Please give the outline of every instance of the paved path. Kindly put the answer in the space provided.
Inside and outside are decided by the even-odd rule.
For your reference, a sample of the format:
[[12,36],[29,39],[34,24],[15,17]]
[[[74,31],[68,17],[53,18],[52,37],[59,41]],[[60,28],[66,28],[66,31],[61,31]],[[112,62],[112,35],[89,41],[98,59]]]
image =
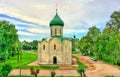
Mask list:
[[[79,76],[79,75],[76,70],[53,70],[55,71],[57,76]],[[39,72],[38,76],[51,76],[51,70],[40,70],[40,74]],[[25,76],[30,76],[31,75],[30,70],[28,70],[22,69],[22,70],[21,74]],[[20,74],[19,71],[20,73],[19,69],[14,69],[9,75],[15,76]]]
[[[81,54],[76,54],[78,55],[74,55],[76,56],[86,65],[90,68],[86,69],[86,71],[85,72],[88,77],[103,77],[107,75],[109,75],[120,76],[120,68],[114,66],[100,61],[95,62],[90,59],[89,57],[80,55]],[[91,66],[92,66],[92,67],[91,68]]]
[[[100,61],[95,62],[90,59],[89,57],[80,55],[81,54],[77,54],[74,56],[77,56],[80,60],[81,62],[88,66],[88,67],[85,71],[86,75],[89,77],[103,77],[109,75],[120,76],[120,68],[116,67],[113,65],[108,64]],[[69,70],[55,70],[57,76],[79,76],[79,75],[76,70],[71,70],[73,69]],[[40,74],[39,72],[38,76],[50,76],[51,70],[40,70]],[[22,69],[22,75],[27,75],[27,76],[31,75],[30,72],[31,71],[27,69],[26,71],[26,69]],[[12,76],[19,75],[19,69],[15,69],[8,75],[14,75]],[[37,65],[37,60],[27,65],[33,65],[31,66],[36,65]]]
[[40,66],[38,64],[38,60],[36,60],[34,61],[27,65],[30,66]]

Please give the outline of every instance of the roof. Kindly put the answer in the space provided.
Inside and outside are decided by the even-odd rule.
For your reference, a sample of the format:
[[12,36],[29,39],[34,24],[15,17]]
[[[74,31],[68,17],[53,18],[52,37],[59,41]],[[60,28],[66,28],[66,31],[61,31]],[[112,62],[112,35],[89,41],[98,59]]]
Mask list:
[[50,26],[59,26],[57,25],[61,26],[64,26],[64,23],[57,13],[56,11],[56,14],[52,20],[51,19]]

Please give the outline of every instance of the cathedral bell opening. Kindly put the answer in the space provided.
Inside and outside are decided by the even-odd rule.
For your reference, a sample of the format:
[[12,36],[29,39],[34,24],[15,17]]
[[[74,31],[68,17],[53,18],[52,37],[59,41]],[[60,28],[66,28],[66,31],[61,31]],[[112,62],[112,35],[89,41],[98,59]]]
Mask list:
[[55,57],[53,57],[53,64],[57,64],[57,58]]

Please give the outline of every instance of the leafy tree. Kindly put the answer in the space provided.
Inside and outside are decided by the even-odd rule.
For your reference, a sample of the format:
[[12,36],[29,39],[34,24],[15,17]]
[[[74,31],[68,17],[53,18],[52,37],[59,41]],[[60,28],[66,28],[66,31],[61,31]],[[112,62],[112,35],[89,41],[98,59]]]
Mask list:
[[23,50],[37,50],[38,48],[38,42],[40,41],[34,40],[31,42],[24,41],[22,42],[23,46],[22,45]]
[[120,56],[119,58],[120,52],[120,11],[116,11],[112,13],[111,18],[109,22],[107,22],[106,26],[101,33],[100,30],[94,26],[90,28],[89,29],[89,30],[86,36],[83,37],[79,42],[79,47],[81,52],[87,52],[89,56],[90,55],[97,56],[97,58],[108,62],[114,64],[120,65]]
[[0,21],[0,61],[2,60],[6,60],[6,59],[11,57],[9,56],[14,56],[18,49],[19,45],[19,41],[17,33],[17,30],[15,29],[15,25],[12,24],[4,20],[2,21]]
[[113,28],[119,31],[120,27],[120,11],[114,11],[111,16],[111,19],[107,24],[108,27]]
[[80,40],[79,45],[81,47],[79,47],[82,52],[85,53],[90,54],[88,55],[93,55],[96,50],[96,46],[95,48],[96,44],[95,46],[98,36],[100,36],[101,33],[99,29],[94,26],[90,28],[89,29],[89,30],[86,36],[85,36]]
[[12,69],[12,66],[9,64],[4,64],[0,69],[0,77],[8,77],[8,75]]
[[83,64],[79,64],[77,71],[80,75],[80,77],[86,77],[85,72],[85,68],[86,68]]

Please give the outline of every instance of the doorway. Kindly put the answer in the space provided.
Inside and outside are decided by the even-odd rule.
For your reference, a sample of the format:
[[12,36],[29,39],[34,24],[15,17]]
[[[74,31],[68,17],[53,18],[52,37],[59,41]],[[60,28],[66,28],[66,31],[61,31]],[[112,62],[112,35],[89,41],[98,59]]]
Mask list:
[[53,58],[53,64],[57,64],[57,59],[55,55]]

